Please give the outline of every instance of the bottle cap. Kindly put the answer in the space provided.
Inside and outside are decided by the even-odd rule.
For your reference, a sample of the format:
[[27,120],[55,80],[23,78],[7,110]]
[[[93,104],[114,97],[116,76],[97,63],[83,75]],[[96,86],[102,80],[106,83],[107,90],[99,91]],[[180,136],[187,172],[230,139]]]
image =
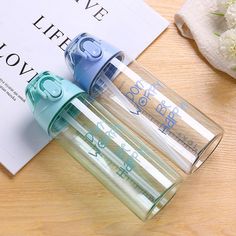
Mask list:
[[49,129],[51,125],[56,119],[65,106],[69,103],[76,97],[80,94],[85,92],[71,82],[67,80],[61,78],[49,72],[43,72],[43,73],[34,78],[28,85],[26,89],[26,98],[34,115],[35,118],[41,127],[49,134]]
[[[110,62],[113,58],[117,58],[118,60],[122,61],[124,57],[123,53],[118,49],[108,43],[86,33],[83,33],[78,36],[70,43],[65,52],[66,61],[70,68],[74,74],[74,77],[79,86],[88,93],[91,94],[92,89],[95,84],[99,78],[100,74],[106,69]],[[111,80],[117,69],[111,65],[106,73],[106,74]]]

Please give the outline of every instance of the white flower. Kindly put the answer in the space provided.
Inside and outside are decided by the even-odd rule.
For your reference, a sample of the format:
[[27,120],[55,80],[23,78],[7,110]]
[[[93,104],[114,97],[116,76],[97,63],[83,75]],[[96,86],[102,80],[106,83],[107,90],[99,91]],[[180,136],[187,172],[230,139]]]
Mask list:
[[235,28],[236,26],[236,3],[232,5],[228,8],[228,9],[225,15],[225,16],[227,23],[228,27],[231,28]]
[[224,14],[225,14],[229,7],[236,3],[236,0],[217,0],[218,12]]
[[221,53],[227,60],[232,62],[236,62],[236,29],[232,29],[227,31],[220,36],[219,43],[219,49]]

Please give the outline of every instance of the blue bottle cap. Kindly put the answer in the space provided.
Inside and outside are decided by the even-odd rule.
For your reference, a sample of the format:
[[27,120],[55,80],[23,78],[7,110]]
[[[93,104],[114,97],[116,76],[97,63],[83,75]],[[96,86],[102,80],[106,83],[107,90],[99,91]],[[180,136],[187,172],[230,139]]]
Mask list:
[[26,98],[34,115],[35,118],[41,127],[50,135],[49,130],[51,125],[66,105],[72,100],[79,95],[85,92],[75,85],[69,81],[61,78],[49,72],[43,72],[43,73],[34,78],[28,85],[26,89]]
[[[80,87],[88,93],[91,94],[92,89],[98,79],[100,75],[105,69],[111,60],[115,57],[121,61],[122,61],[124,57],[123,52],[108,43],[86,33],[83,33],[78,36],[70,43],[65,52],[66,61],[70,68],[74,74],[74,78]],[[109,66],[109,71],[106,71],[106,74],[111,80],[117,69],[113,66]]]

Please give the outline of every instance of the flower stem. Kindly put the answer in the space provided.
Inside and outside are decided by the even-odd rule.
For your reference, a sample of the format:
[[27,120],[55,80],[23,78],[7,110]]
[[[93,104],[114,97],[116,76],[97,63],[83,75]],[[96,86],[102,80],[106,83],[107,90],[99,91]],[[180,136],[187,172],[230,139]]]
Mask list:
[[211,12],[212,15],[221,16],[221,17],[225,16],[225,14],[217,12]]
[[214,32],[214,35],[218,37],[220,37],[220,34],[216,32]]

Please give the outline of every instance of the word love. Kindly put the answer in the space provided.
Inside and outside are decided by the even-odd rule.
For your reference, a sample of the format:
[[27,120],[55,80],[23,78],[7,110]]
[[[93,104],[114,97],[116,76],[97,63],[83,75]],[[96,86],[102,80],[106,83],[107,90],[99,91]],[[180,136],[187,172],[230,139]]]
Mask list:
[[7,66],[17,68],[19,77],[20,76],[24,76],[27,81],[28,82],[29,82],[38,74],[27,62],[23,60],[19,54],[11,52],[8,52],[7,49],[8,48],[6,44],[5,43],[1,43],[3,44],[0,44],[0,62],[3,61]]
[[76,0],[74,1],[81,5],[86,11],[88,11],[92,12],[93,17],[98,21],[102,21],[104,17],[105,16],[109,13],[108,10],[107,10],[97,2],[96,1],[88,0]]

